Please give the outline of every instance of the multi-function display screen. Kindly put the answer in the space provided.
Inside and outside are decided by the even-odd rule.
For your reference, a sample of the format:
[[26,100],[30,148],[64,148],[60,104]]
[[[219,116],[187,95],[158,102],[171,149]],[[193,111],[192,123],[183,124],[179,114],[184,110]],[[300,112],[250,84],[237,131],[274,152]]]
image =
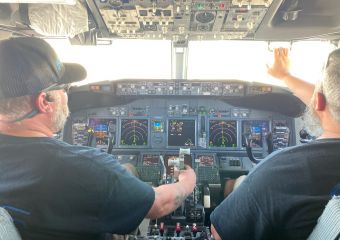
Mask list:
[[237,121],[233,120],[209,120],[209,147],[237,147]]
[[[242,122],[242,135],[246,137],[250,140],[251,140],[251,147],[256,148],[261,148],[263,147],[263,143],[266,139],[265,138],[267,135],[269,131],[269,121],[265,120],[246,120]],[[242,146],[245,146],[245,141],[242,137]]]
[[147,146],[148,144],[148,120],[146,119],[122,119],[121,122],[121,130],[120,145],[123,146]]
[[168,146],[171,146],[178,147],[184,146],[188,147],[195,146],[195,120],[170,119],[168,123]]
[[89,127],[93,129],[96,145],[98,147],[102,147],[106,146],[107,147],[109,143],[109,141],[112,141],[112,144],[115,145],[116,137],[116,119],[102,118],[90,118],[89,121]]
[[196,160],[198,164],[198,166],[214,166],[214,156],[212,155],[198,155],[196,159]]
[[160,157],[158,154],[144,154],[143,157],[142,161],[142,165],[147,166],[157,166],[159,165],[159,161]]

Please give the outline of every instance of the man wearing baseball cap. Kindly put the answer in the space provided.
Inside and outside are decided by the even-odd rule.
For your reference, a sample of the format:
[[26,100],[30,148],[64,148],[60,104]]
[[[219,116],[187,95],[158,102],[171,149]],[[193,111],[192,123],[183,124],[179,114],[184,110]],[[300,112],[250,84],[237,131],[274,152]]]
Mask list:
[[126,234],[135,229],[144,218],[157,218],[174,211],[192,191],[196,182],[195,172],[190,167],[180,173],[178,183],[164,185],[154,188],[134,177],[110,155],[93,148],[70,145],[52,138],[53,134],[61,130],[69,114],[66,91],[69,84],[86,78],[86,70],[78,64],[61,63],[52,48],[43,40],[35,38],[15,38],[1,41],[0,42],[0,205],[10,213],[23,239],[27,240],[80,239],[105,239],[108,233]]

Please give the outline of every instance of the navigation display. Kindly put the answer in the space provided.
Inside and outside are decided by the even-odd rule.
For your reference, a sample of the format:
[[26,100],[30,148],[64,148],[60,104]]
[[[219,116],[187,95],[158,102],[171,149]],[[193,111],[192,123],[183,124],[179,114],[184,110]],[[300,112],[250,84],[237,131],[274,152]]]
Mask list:
[[96,147],[107,147],[109,143],[109,139],[112,143],[114,146],[116,143],[116,119],[104,118],[90,118],[89,121],[89,128],[92,128],[94,135],[96,143]]
[[147,146],[148,144],[148,120],[146,119],[122,119],[121,122],[121,130],[120,145],[123,146]]
[[[246,120],[242,122],[242,135],[247,136],[250,141],[252,142],[251,147],[256,148],[262,148],[263,146],[263,142],[269,131],[269,121],[265,120]],[[242,137],[242,146],[245,146],[245,141]]]
[[237,121],[233,120],[209,120],[209,146],[212,147],[237,147]]
[[142,165],[147,166],[158,166],[159,164],[159,162],[160,156],[156,154],[144,154],[143,157],[142,161]]
[[195,120],[172,119],[171,119],[170,119],[168,123],[168,146],[178,146],[176,147],[185,146],[195,146]]

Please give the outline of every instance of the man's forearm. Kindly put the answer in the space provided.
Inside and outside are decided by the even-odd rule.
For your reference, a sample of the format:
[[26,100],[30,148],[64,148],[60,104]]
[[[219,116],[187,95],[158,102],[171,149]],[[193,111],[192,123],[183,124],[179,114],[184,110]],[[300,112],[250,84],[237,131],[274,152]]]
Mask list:
[[211,232],[215,240],[221,240],[221,238],[217,232],[214,226],[211,224]]
[[282,80],[286,83],[288,87],[293,93],[307,105],[309,104],[312,97],[314,91],[315,85],[307,82],[291,75],[288,74],[281,79]]
[[192,191],[191,189],[186,189],[186,187],[184,183],[177,182],[179,183],[170,184],[166,184],[158,187],[154,189],[155,191],[155,199],[154,203],[147,216],[147,218],[151,218],[152,219],[161,217],[170,213],[178,208]]

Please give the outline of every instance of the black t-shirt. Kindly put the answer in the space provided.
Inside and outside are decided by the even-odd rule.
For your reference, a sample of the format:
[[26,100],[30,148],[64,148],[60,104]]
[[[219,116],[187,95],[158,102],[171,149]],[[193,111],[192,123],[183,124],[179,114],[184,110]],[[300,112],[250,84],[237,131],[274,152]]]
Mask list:
[[265,240],[269,239],[276,240],[305,240],[310,234],[330,197],[332,190],[340,181],[340,139],[330,139],[326,140],[318,140],[309,144],[288,148],[271,155],[260,163],[248,176],[241,185],[220,204],[213,212],[210,217],[212,223],[223,240]]
[[153,204],[155,196],[152,187],[134,177],[110,155],[93,148],[75,146],[50,138],[22,138],[0,135],[0,206],[6,208],[11,215],[20,233],[25,240],[80,239],[105,239],[106,233],[126,234],[135,229],[147,214]]

